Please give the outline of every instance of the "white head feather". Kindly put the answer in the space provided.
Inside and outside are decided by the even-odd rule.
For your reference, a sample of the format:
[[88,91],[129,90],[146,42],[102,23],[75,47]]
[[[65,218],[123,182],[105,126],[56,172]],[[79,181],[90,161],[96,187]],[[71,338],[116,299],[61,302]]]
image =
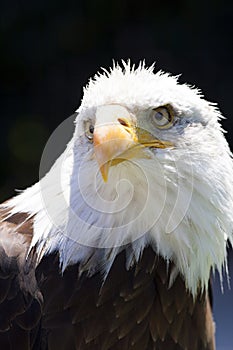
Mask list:
[[[153,74],[153,67],[147,68],[141,63],[137,69],[131,68],[129,63],[123,63],[123,69],[118,65],[91,80],[84,92],[82,103],[78,110],[75,132],[66,150],[57,161],[49,172],[41,181],[8,202],[11,212],[26,211],[34,215],[34,234],[32,246],[36,246],[41,256],[58,249],[63,270],[67,265],[77,262],[91,273],[101,268],[107,273],[119,251],[127,244],[127,268],[139,259],[144,247],[150,244],[154,250],[168,261],[173,261],[178,270],[183,276],[190,291],[195,295],[199,286],[203,288],[207,286],[211,268],[217,268],[221,274],[223,266],[226,266],[226,245],[228,238],[232,243],[233,183],[233,166],[230,151],[219,123],[221,116],[217,108],[202,98],[198,90],[177,83],[177,79],[161,72]],[[145,121],[145,128],[149,127],[146,121],[146,110],[170,104],[176,113],[176,122],[170,129],[154,131],[158,138],[171,141],[174,145],[173,149],[147,150],[152,157],[122,162],[110,168],[108,184],[103,183],[97,163],[93,155],[93,146],[84,135],[84,122],[90,120],[94,123],[99,106],[118,105],[132,115]]]

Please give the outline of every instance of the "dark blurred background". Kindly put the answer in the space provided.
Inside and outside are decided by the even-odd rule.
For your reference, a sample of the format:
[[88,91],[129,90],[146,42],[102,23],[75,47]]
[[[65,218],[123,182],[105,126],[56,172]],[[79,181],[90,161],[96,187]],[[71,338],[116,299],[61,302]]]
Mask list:
[[[226,137],[233,148],[232,94],[233,80],[233,1],[173,0],[135,1],[115,0],[111,1],[101,0],[97,1],[79,0],[68,1],[54,0],[36,0],[32,1],[20,0],[2,0],[0,4],[0,18],[1,22],[0,39],[1,50],[0,55],[1,128],[0,149],[1,160],[0,165],[0,198],[3,200],[14,194],[14,188],[21,189],[37,181],[40,157],[47,139],[54,129],[79,106],[83,87],[91,76],[100,68],[112,65],[112,59],[118,60],[131,58],[133,62],[138,63],[140,59],[146,58],[147,65],[157,61],[156,68],[171,72],[176,75],[182,73],[181,82],[187,82],[201,88],[207,99],[218,103],[222,112],[228,119],[223,121],[223,126],[228,132]],[[217,280],[214,289],[214,307],[217,326],[217,350],[233,350],[233,294],[226,285],[223,297]],[[230,274],[233,278],[233,260],[231,252]]]

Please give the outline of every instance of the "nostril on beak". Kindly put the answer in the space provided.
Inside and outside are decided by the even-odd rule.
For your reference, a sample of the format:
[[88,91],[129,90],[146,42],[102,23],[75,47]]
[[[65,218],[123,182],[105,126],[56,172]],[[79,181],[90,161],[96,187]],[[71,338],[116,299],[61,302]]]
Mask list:
[[126,131],[130,134],[132,134],[132,128],[129,122],[126,120],[122,118],[119,118],[117,119],[120,124],[124,127],[125,131]]
[[130,126],[128,122],[124,119],[120,118],[118,118],[118,122],[123,126],[125,127],[129,127]]

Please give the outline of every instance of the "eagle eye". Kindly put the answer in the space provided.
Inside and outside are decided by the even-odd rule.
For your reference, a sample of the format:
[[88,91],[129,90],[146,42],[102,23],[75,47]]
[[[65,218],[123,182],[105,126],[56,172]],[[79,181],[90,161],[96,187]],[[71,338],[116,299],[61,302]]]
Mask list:
[[89,141],[92,141],[93,140],[94,126],[91,122],[87,121],[89,122],[86,122],[84,128],[86,137],[87,137]]
[[156,127],[160,129],[166,129],[172,126],[173,124],[174,118],[174,114],[170,106],[162,106],[160,107],[154,108],[151,113],[151,118]]

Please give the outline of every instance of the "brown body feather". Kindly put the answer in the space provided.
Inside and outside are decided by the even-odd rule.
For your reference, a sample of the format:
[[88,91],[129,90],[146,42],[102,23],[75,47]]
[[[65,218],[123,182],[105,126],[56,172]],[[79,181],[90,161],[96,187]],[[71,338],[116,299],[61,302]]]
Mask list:
[[38,266],[35,265],[35,251],[26,259],[33,233],[32,227],[33,219],[27,218],[27,214],[18,214],[4,220],[6,213],[2,212],[2,222],[0,226],[0,348],[6,350],[10,349],[57,350],[128,350],[145,350],[211,350],[215,349],[214,340],[214,326],[208,293],[199,293],[195,301],[186,288],[182,278],[178,276],[171,288],[168,287],[170,270],[164,260],[156,255],[150,247],[146,248],[138,264],[127,271],[125,267],[125,251],[121,252],[116,258],[107,278],[104,283],[100,273],[90,277],[84,274],[79,275],[79,265],[75,265],[68,267],[62,276],[59,266],[58,253],[44,257]]

